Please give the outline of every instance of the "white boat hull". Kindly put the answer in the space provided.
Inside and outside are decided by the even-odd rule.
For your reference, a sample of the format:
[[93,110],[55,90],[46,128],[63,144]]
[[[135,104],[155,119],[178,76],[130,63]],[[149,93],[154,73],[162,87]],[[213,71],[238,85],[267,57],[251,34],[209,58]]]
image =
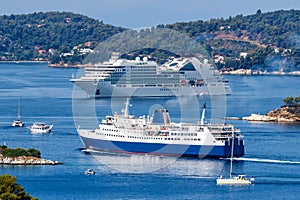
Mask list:
[[112,85],[108,82],[103,81],[98,83],[96,82],[85,80],[81,80],[77,79],[72,81],[73,82],[87,93],[89,97],[129,97],[127,96],[134,97],[163,97],[186,96],[197,96],[213,94],[214,95],[231,94],[231,88],[223,85],[218,85],[218,84],[207,87],[206,85],[194,87],[184,86],[170,86],[166,87],[162,86],[149,87],[144,85],[142,86],[134,87],[131,85],[125,85],[121,87],[121,85]]
[[53,125],[46,125],[48,126],[44,128],[40,127],[36,127],[33,125],[29,127],[29,128],[31,132],[31,133],[38,134],[43,134],[50,133],[52,131]]
[[231,178],[218,178],[217,181],[217,185],[249,185],[251,184],[251,180],[244,178],[235,177]]
[[16,121],[13,121],[11,125],[14,127],[23,127],[24,126],[24,122],[18,120],[14,120]]

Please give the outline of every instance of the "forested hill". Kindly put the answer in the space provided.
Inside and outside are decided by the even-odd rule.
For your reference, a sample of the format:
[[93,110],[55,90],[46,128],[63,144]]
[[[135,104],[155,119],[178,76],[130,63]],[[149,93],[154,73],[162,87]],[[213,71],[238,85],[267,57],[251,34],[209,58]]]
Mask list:
[[[277,70],[283,65],[287,71],[296,70],[300,70],[300,50],[299,46],[300,36],[300,10],[283,10],[272,12],[262,13],[259,9],[255,14],[246,16],[238,15],[234,17],[214,19],[207,21],[201,21],[185,22],[166,25],[158,25],[159,28],[168,28],[189,34],[192,37],[202,43],[214,59],[219,68],[245,68],[269,70]],[[69,63],[80,63],[84,58],[86,54],[91,53],[93,48],[100,42],[127,29],[106,24],[101,21],[78,14],[67,12],[49,12],[43,13],[38,13],[19,15],[6,15],[0,16],[0,60],[49,60],[53,63],[58,63],[62,64]]]
[[19,60],[46,59],[52,54],[56,52],[61,53],[66,53],[71,51],[74,46],[86,44],[87,47],[92,48],[98,43],[110,37],[115,34],[125,30],[124,28],[114,26],[105,24],[101,21],[97,20],[81,15],[68,12],[48,12],[44,13],[40,12],[39,13],[16,15],[8,15],[0,16],[0,60]]
[[272,12],[262,13],[260,9],[255,14],[246,16],[240,15],[226,19],[212,19],[208,21],[198,21],[178,23],[167,25],[161,25],[157,26],[163,28],[163,27],[187,33],[192,37],[196,38],[205,45],[207,49],[215,59],[219,67],[225,66],[225,67],[261,69],[278,68],[276,65],[285,65],[288,70],[300,70],[300,49],[299,45],[300,39],[300,10],[283,10]]

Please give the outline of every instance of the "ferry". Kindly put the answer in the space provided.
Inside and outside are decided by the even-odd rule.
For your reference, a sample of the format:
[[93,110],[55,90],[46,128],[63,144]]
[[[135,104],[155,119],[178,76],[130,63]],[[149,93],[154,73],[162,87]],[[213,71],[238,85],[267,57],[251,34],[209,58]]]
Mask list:
[[195,157],[202,158],[206,157],[217,158],[228,158],[231,154],[231,145],[235,146],[233,154],[234,157],[240,157],[244,155],[244,143],[243,136],[239,129],[235,128],[229,124],[210,124],[205,121],[205,105],[203,108],[201,119],[199,123],[177,123],[171,122],[168,110],[164,109],[157,109],[150,117],[129,115],[128,107],[129,105],[129,100],[127,100],[121,114],[116,113],[112,116],[106,116],[95,130],[82,129],[78,126],[77,131],[87,151],[95,151],[134,154],[149,154],[163,156],[190,157]]
[[[214,95],[231,94],[231,89],[227,81],[223,79],[219,72],[209,63],[207,59],[203,59],[201,63],[195,62],[196,58],[194,57],[190,57],[170,58],[170,60],[164,64],[160,66],[154,61],[148,60],[147,56],[142,58],[138,57],[134,60],[121,59],[118,54],[113,54],[112,58],[108,61],[94,66],[95,67],[86,67],[84,70],[84,75],[78,78],[73,77],[70,81],[72,82],[87,93],[89,97],[95,98],[100,97],[168,97],[190,95],[196,96],[199,95]],[[203,72],[200,75],[199,71]]]

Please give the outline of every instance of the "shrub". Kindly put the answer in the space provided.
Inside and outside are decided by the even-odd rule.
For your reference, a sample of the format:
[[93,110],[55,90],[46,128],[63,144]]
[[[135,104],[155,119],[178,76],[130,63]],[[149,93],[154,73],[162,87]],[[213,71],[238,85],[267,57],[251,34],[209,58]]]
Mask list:
[[4,199],[15,200],[19,199],[26,200],[35,200],[37,199],[32,197],[27,193],[26,193],[23,187],[16,182],[17,178],[8,174],[3,174],[5,175],[0,176],[0,199]]

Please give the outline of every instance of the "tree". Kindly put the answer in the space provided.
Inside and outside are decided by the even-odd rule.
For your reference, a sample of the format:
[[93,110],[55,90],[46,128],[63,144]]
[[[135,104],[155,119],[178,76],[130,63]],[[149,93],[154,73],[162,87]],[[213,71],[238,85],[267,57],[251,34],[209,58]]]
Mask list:
[[260,15],[262,12],[259,8],[256,13],[256,15]]
[[300,96],[296,97],[295,97],[294,101],[297,106],[300,101]]
[[17,200],[21,199],[24,200],[28,200],[37,199],[32,197],[27,193],[26,193],[23,187],[16,182],[17,181],[16,177],[12,176],[8,174],[3,174],[5,175],[0,176],[0,199],[7,200]]
[[40,151],[34,148],[31,148],[27,150],[27,154],[28,156],[32,156],[37,158],[41,158],[41,154]]
[[291,95],[290,97],[287,97],[283,99],[283,100],[285,104],[285,105],[289,106],[293,104],[294,99]]

